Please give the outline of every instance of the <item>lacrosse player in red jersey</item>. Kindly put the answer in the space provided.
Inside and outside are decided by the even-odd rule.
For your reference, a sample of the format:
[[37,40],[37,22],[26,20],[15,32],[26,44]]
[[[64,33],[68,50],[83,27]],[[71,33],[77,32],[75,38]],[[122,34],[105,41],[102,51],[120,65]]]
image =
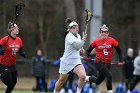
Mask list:
[[100,28],[99,35],[100,37],[93,41],[90,45],[86,52],[86,57],[85,55],[84,59],[87,59],[89,55],[94,48],[96,49],[96,55],[94,63],[94,65],[99,72],[98,76],[97,77],[96,79],[94,76],[86,76],[86,81],[94,82],[97,86],[102,83],[105,78],[107,78],[106,86],[107,86],[108,93],[113,93],[112,86],[112,75],[110,70],[111,66],[112,58],[112,54],[113,48],[115,48],[119,56],[119,61],[117,65],[120,66],[122,65],[122,57],[121,50],[119,46],[118,41],[117,42],[114,38],[110,37],[109,36],[109,28],[105,25],[104,25]]
[[25,58],[25,54],[22,47],[22,41],[17,35],[19,32],[18,27],[17,25],[10,22],[9,21],[8,27],[8,31],[9,35],[4,37],[0,40],[0,70],[1,80],[7,87],[6,91],[4,92],[7,93],[11,93],[15,86],[17,82],[17,70],[15,66],[16,64],[16,55],[19,51],[19,54]]

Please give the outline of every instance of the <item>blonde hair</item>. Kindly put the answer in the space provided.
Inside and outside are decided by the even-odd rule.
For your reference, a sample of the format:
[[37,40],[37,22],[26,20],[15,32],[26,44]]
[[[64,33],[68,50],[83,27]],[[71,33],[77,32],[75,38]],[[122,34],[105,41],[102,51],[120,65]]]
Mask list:
[[14,23],[10,22],[8,24],[7,31],[8,29],[8,34],[12,31],[10,30],[13,24]]
[[109,29],[104,23],[103,26],[99,29],[102,31],[108,31]]

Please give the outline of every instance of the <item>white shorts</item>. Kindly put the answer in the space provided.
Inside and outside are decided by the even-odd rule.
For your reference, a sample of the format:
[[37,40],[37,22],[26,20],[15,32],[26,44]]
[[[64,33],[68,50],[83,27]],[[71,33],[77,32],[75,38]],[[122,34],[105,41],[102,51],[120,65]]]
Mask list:
[[[76,60],[72,59],[74,60],[69,60],[61,61],[60,64],[59,73],[62,74],[66,74],[70,72],[73,68],[79,64],[82,64],[80,59],[74,59]],[[71,63],[72,63],[72,64],[71,65]]]

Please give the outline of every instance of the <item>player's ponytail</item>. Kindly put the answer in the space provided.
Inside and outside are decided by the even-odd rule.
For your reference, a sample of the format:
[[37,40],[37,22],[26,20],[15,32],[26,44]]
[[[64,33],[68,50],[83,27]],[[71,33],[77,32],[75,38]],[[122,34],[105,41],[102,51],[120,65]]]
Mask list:
[[74,19],[67,18],[65,22],[68,24],[70,24],[73,20]]
[[78,26],[77,22],[73,21],[73,19],[67,18],[66,21],[67,25],[68,23],[68,27],[67,31],[68,31],[74,26]]
[[11,30],[11,28],[13,24],[14,23],[10,22],[8,24],[7,31],[8,29],[8,34],[10,34]]

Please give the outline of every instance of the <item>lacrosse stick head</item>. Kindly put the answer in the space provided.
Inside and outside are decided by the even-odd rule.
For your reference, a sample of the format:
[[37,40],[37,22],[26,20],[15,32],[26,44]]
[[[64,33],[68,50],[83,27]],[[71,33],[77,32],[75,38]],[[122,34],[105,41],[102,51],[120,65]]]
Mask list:
[[14,25],[18,17],[21,13],[23,7],[25,7],[25,4],[24,3],[20,3],[16,5],[15,10],[15,18],[13,22],[13,26]]
[[21,11],[24,6],[25,8],[25,4],[24,3],[20,3],[16,5],[15,14],[17,16],[21,14]]
[[88,10],[88,9],[84,10],[86,11],[86,22],[87,24],[90,20],[91,22],[91,20],[93,16],[93,14],[91,13],[92,12]]

